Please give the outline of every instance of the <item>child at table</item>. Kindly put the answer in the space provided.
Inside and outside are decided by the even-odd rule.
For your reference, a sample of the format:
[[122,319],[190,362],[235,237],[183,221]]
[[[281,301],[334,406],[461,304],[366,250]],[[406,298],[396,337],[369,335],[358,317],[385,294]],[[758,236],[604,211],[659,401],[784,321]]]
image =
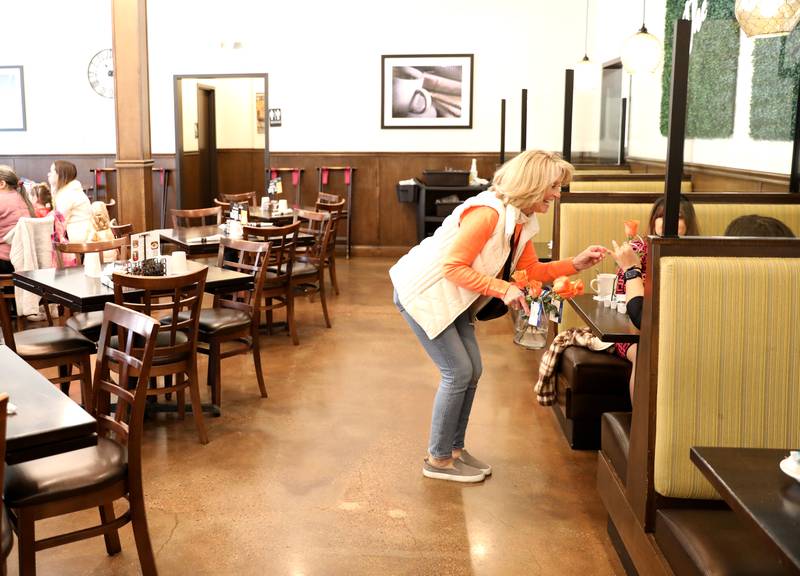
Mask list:
[[35,199],[34,207],[35,215],[38,218],[46,217],[52,210],[52,197],[49,185],[45,182],[41,182],[36,184],[32,187],[31,191]]
[[[96,201],[91,204],[92,214],[91,220],[92,228],[87,242],[103,242],[115,240],[111,228],[111,220],[105,203],[101,201]],[[118,250],[107,250],[103,252],[103,262],[107,263],[115,261],[118,256]]]

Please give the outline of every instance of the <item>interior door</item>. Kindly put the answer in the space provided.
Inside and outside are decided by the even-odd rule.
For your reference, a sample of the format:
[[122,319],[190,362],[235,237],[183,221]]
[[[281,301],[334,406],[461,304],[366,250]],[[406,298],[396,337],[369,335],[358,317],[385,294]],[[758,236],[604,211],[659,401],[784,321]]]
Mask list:
[[197,92],[198,148],[199,180],[199,195],[196,207],[209,207],[214,205],[213,199],[217,197],[217,173],[215,91],[213,87],[198,85]]

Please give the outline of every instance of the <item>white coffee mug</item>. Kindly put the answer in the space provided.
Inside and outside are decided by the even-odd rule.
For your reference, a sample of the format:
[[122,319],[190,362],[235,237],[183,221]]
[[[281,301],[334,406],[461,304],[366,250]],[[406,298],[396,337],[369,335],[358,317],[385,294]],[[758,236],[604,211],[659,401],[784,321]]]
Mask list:
[[591,280],[590,285],[593,291],[602,299],[609,299],[611,296],[616,278],[616,274],[606,273],[600,273],[595,279]]
[[102,266],[99,253],[93,252],[95,253],[85,253],[83,262],[85,275],[91,277],[100,277],[102,273]]
[[393,71],[392,86],[392,117],[404,117],[409,114],[423,114],[432,106],[431,93],[422,88],[424,80],[422,73],[414,68],[410,67],[398,67]]
[[187,270],[187,266],[186,253],[183,251],[176,251],[171,254],[170,262],[170,274],[184,274]]
[[288,210],[288,201],[285,199],[282,199],[278,200],[278,211],[281,212],[287,212]]

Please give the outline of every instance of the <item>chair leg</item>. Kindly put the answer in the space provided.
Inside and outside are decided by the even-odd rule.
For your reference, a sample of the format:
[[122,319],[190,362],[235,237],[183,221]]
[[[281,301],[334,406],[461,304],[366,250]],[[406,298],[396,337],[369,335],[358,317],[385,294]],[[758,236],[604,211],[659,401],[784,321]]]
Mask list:
[[252,345],[252,351],[258,384],[261,396],[261,397],[266,398],[268,397],[263,375],[260,350],[260,344],[259,327],[255,323],[251,329]]
[[20,576],[35,576],[36,572],[35,555],[35,522],[31,513],[23,509],[17,509],[17,525],[19,572]]
[[[185,389],[181,389],[176,392],[177,412],[178,416],[180,420],[185,420]],[[175,380],[176,386],[180,386],[183,382],[183,374],[177,374]]]
[[138,494],[130,493],[130,506],[131,522],[142,572],[143,576],[157,576],[157,570],[147,524],[145,507],[142,494]]
[[329,274],[332,286],[336,295],[340,295],[340,291],[338,285],[335,267],[335,263],[336,259],[334,254],[331,254],[329,261]]
[[[108,555],[115,555],[121,551],[121,546],[118,531],[119,530],[115,529],[104,532],[104,539]],[[101,505],[99,508],[100,517],[102,524],[108,524],[114,521],[115,517],[113,503],[109,502]]]
[[[58,372],[59,378],[70,376],[72,372],[72,365],[63,365],[58,367]],[[65,395],[69,396],[69,392],[71,381],[68,381],[60,383],[60,389]]]
[[332,326],[329,316],[326,299],[324,284],[324,268],[320,270],[318,281],[319,281],[319,290],[320,298],[322,305],[323,313],[326,325],[330,329]]
[[206,444],[209,442],[203,415],[199,389],[199,384],[197,374],[196,362],[192,362],[190,367],[188,376],[190,380],[189,384],[189,388],[192,406],[193,415],[201,444]]
[[82,405],[89,411],[93,405],[92,398],[91,365],[90,354],[87,354],[81,358],[79,367],[81,376],[80,378]]
[[294,298],[294,293],[290,286],[286,296],[286,314],[289,333],[295,346],[299,345],[299,340],[295,321]]
[[217,343],[214,348],[214,352],[216,359],[214,377],[214,384],[212,389],[213,399],[212,403],[217,406],[221,406],[221,360],[222,362],[221,353],[221,344]]
[[265,303],[266,311],[265,309],[266,322],[267,334],[272,335],[273,314],[272,303],[272,297],[265,297]]

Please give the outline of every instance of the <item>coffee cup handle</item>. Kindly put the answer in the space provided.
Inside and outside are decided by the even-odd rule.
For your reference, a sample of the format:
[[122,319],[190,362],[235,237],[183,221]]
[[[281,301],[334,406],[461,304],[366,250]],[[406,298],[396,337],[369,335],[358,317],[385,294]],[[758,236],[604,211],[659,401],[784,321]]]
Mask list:
[[591,288],[596,294],[599,293],[599,286],[594,285],[599,282],[598,281],[597,278],[590,280],[590,286]]
[[[409,107],[411,112],[415,114],[421,114],[427,111],[431,107],[432,103],[431,95],[428,91],[423,88],[419,88],[415,90],[414,94],[411,98]],[[416,107],[415,105],[418,93],[423,98],[425,102],[425,106],[420,109],[417,105]]]

